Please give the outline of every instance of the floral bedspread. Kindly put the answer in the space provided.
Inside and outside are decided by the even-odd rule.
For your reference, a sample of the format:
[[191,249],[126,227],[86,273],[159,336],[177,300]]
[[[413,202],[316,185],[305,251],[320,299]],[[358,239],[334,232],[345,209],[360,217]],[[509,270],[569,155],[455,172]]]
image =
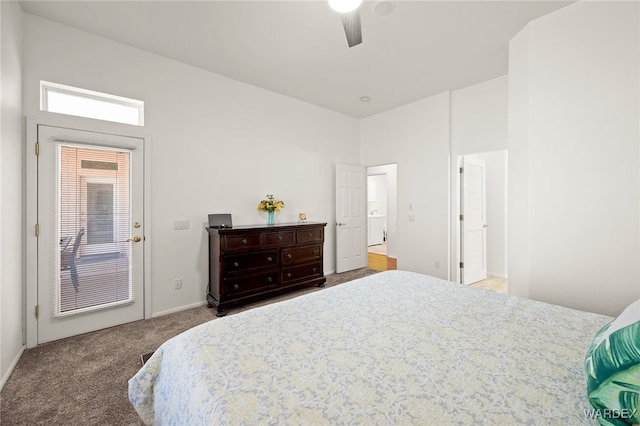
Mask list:
[[562,425],[597,424],[586,415],[589,408],[583,367],[584,355],[595,333],[612,318],[491,292],[405,271],[387,271],[313,293],[214,320],[187,331],[164,343],[129,383],[129,399],[146,424],[168,425],[345,424],[414,425]]

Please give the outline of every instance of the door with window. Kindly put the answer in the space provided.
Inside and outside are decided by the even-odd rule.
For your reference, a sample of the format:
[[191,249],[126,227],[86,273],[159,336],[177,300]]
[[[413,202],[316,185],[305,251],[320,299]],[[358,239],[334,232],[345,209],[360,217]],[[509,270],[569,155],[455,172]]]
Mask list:
[[144,245],[143,202],[143,139],[84,131],[38,124],[38,290],[38,344],[132,321],[143,318],[143,267]]

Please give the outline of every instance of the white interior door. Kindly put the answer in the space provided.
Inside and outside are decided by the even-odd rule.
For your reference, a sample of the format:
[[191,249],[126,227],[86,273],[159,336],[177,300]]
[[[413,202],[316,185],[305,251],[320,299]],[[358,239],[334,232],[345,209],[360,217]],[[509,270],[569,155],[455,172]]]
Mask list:
[[485,171],[485,162],[477,158],[464,157],[462,179],[463,185],[461,209],[462,215],[462,261],[463,265],[462,274],[464,284],[470,284],[487,278],[486,245],[486,194]]
[[42,125],[38,125],[38,235],[37,248],[38,258],[37,291],[38,307],[37,324],[38,344],[141,319],[144,315],[143,284],[144,227],[143,222],[143,139]]
[[337,164],[336,169],[336,272],[338,273],[365,267],[368,263],[367,254],[366,207],[366,172],[364,166]]

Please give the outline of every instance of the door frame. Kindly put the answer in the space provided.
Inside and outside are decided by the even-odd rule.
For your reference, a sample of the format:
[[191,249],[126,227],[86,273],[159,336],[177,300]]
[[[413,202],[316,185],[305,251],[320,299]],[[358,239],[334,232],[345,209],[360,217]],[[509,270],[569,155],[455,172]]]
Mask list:
[[115,123],[79,117],[75,117],[51,113],[42,113],[42,116],[26,116],[25,149],[25,166],[26,170],[25,185],[25,265],[24,313],[25,317],[24,338],[27,348],[32,348],[38,345],[38,323],[35,310],[38,303],[38,240],[35,233],[38,216],[38,165],[35,153],[35,145],[38,140],[38,125],[66,128],[83,131],[112,134],[142,139],[144,144],[143,165],[144,169],[143,174],[143,215],[145,226],[145,248],[142,262],[144,280],[143,287],[143,319],[151,317],[151,252],[151,240],[150,236],[151,222],[149,205],[151,200],[150,135],[141,128],[137,126]]

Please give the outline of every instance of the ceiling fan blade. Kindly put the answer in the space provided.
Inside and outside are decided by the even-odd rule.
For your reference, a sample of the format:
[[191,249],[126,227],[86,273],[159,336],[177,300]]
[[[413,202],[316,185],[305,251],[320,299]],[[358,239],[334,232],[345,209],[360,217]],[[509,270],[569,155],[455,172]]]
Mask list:
[[352,47],[361,43],[362,43],[362,39],[361,22],[360,17],[359,10],[354,10],[354,11],[342,14],[341,16],[347,40],[349,47]]

